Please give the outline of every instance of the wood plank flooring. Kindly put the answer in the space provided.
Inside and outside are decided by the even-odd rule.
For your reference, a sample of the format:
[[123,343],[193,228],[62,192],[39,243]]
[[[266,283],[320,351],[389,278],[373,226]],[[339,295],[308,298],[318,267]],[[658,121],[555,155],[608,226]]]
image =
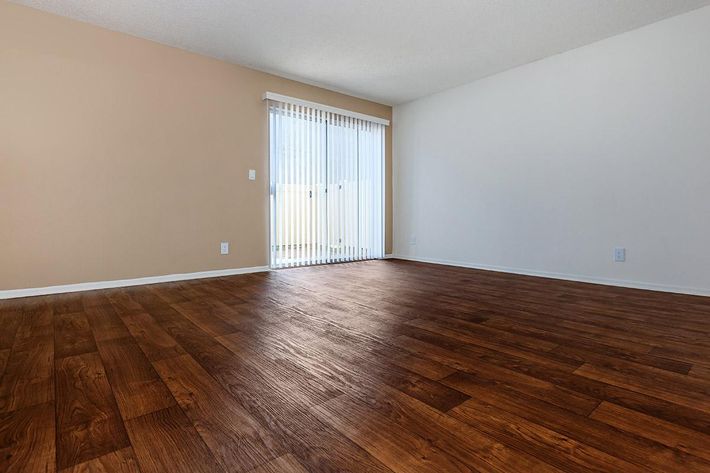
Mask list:
[[388,260],[294,269],[214,279],[0,301],[0,472],[366,472],[710,472],[710,298],[658,293],[400,261]]

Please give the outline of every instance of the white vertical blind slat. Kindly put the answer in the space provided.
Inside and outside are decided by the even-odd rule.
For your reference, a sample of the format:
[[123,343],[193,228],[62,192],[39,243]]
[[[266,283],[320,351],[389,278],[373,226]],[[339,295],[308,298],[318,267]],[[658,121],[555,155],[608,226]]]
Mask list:
[[284,165],[286,161],[284,154],[285,143],[284,142],[284,126],[284,104],[279,102],[277,110],[278,116],[276,132],[279,134],[277,138],[277,146],[278,150],[276,155],[277,163],[276,162],[277,176],[278,180],[274,184],[276,187],[276,194],[278,197],[278,213],[273,217],[276,221],[277,235],[278,240],[275,245],[277,253],[276,265],[277,269],[283,266],[283,254],[284,228],[285,222],[283,216],[286,210],[286,202],[284,199]]
[[347,259],[351,262],[354,258],[354,234],[359,223],[355,212],[353,206],[355,202],[353,190],[354,190],[353,184],[355,180],[353,173],[353,168],[356,162],[356,151],[353,139],[355,135],[354,124],[354,118],[348,117],[347,135],[348,149],[348,157],[347,162],[348,166],[347,175],[347,189],[348,209],[346,222],[348,222],[346,228],[348,241],[347,246]]
[[335,198],[337,195],[337,189],[334,183],[335,179],[335,172],[336,168],[333,164],[333,160],[335,151],[334,142],[335,137],[332,114],[328,112],[326,121],[327,145],[326,153],[327,179],[327,203],[326,214],[327,226],[326,249],[326,256],[327,262],[332,262],[334,256],[332,252],[333,248],[332,243],[336,231],[335,218],[337,214],[335,211]]
[[[273,245],[275,240],[274,235],[274,224],[275,222],[274,217],[276,213],[275,208],[275,191],[270,181],[269,194],[270,217],[269,222],[269,239],[270,243],[269,250],[270,260],[274,262],[274,249]],[[269,145],[269,164],[270,174],[275,172],[273,165],[276,153],[274,140],[270,140]],[[269,130],[275,129],[275,122],[277,117],[274,113],[269,113]]]
[[288,261],[290,254],[290,250],[288,246],[290,239],[290,219],[289,217],[292,213],[290,206],[289,190],[290,186],[290,180],[291,152],[293,148],[293,135],[291,127],[290,106],[287,103],[284,112],[284,147],[282,155],[284,160],[283,164],[284,170],[283,183],[284,211],[282,215],[284,222],[284,238],[281,243],[283,257],[282,266],[288,266]]
[[338,116],[331,114],[333,125],[328,129],[333,131],[333,153],[328,156],[329,162],[333,165],[334,175],[334,179],[333,206],[329,209],[334,221],[334,230],[333,240],[330,245],[334,250],[333,260],[340,261],[341,222],[342,212],[342,195],[340,183],[340,179],[342,164],[341,150],[342,146],[340,128],[340,120]]
[[344,209],[343,210],[343,261],[349,261],[349,245],[350,241],[349,236],[349,232],[351,220],[350,213],[350,199],[348,186],[349,182],[350,152],[350,131],[349,127],[350,117],[344,117],[342,130],[344,135],[343,140],[344,147],[343,160],[343,185],[342,192]]
[[346,184],[347,176],[348,150],[347,117],[339,117],[339,125],[341,152],[340,153],[340,180],[339,178],[340,189],[340,261],[347,261],[347,224],[348,220],[347,207],[347,191]]
[[340,245],[340,255],[341,261],[347,261],[347,227],[348,217],[346,179],[347,179],[348,151],[347,117],[339,117],[340,125],[339,130],[341,135],[340,172],[341,170],[340,183],[340,222],[341,226]]
[[358,236],[361,223],[359,217],[359,186],[358,170],[359,158],[358,139],[359,135],[358,124],[359,120],[353,119],[351,143],[353,147],[351,169],[351,209],[353,221],[355,222],[351,231],[351,258],[355,260],[359,259],[358,254],[359,240]]
[[305,217],[303,197],[303,178],[305,163],[305,157],[308,152],[307,145],[305,138],[305,129],[306,123],[304,119],[305,107],[301,106],[299,109],[299,115],[298,124],[300,145],[299,146],[299,158],[297,162],[297,183],[296,192],[298,208],[298,225],[296,241],[297,241],[297,253],[296,262],[299,267],[303,263],[303,249],[304,231]]
[[308,108],[307,121],[308,153],[306,161],[305,176],[305,181],[304,198],[307,211],[306,236],[304,252],[305,252],[304,263],[313,261],[312,249],[313,245],[312,238],[313,212],[312,203],[313,205],[312,194],[312,175],[314,152],[313,130],[314,126],[313,121],[313,109]]
[[381,231],[376,234],[377,241],[375,247],[376,255],[373,257],[380,258],[384,257],[384,234],[385,224],[384,201],[384,168],[385,164],[384,159],[385,148],[384,131],[384,126],[381,124],[376,124],[377,131],[376,135],[377,148],[373,151],[373,156],[383,156],[377,162],[377,167],[378,171],[376,182],[377,187],[374,193],[376,197],[377,203],[378,220],[377,224]]
[[319,111],[319,152],[318,166],[319,198],[319,226],[318,259],[317,263],[322,264],[326,262],[324,253],[325,235],[327,228],[327,221],[325,220],[326,204],[326,187],[327,183],[325,158],[326,154],[326,145],[325,112]]
[[299,185],[298,190],[299,206],[301,214],[299,237],[299,256],[298,260],[300,266],[305,262],[305,233],[308,216],[307,217],[305,193],[305,174],[307,166],[307,158],[310,153],[307,131],[308,130],[307,111],[307,107],[302,107],[302,113],[300,121],[302,142],[301,151],[301,157],[299,167]]
[[308,171],[310,168],[310,157],[312,153],[310,137],[310,111],[309,107],[304,107],[304,116],[302,121],[303,125],[304,152],[302,158],[301,181],[301,187],[299,193],[301,204],[303,212],[300,247],[301,253],[300,265],[304,265],[309,260],[307,253],[308,249],[308,230],[310,223],[310,213],[308,205],[309,201],[308,192]]

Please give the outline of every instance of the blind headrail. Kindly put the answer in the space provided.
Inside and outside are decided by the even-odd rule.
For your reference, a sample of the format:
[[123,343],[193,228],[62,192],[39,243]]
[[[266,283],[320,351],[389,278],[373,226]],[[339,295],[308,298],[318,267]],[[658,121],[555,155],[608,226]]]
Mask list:
[[265,92],[262,98],[264,100],[271,100],[296,105],[309,107],[315,109],[338,114],[344,116],[351,117],[376,123],[388,126],[390,125],[390,121],[382,118],[351,111],[318,103],[278,94],[273,92]]

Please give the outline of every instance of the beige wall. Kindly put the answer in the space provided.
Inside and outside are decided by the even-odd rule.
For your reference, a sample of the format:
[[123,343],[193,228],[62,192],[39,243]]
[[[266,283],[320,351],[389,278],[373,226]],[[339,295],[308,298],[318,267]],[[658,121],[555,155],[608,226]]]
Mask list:
[[[267,265],[268,179],[266,109],[261,95],[267,90],[391,119],[391,107],[369,102],[19,6],[0,2],[0,290],[199,271]],[[391,128],[387,129],[387,188],[386,251],[392,252],[391,203]],[[231,241],[231,255],[219,256],[219,241]],[[249,168],[257,170],[257,181],[246,179]]]

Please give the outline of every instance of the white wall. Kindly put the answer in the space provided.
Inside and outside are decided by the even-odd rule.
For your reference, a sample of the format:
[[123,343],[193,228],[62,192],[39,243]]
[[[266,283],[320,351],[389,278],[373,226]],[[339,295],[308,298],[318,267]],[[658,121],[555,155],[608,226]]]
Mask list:
[[[560,277],[710,294],[710,6],[615,37],[394,108],[394,180],[394,254],[399,256],[530,273],[552,273]],[[627,247],[627,262],[614,264],[611,254],[615,246]]]

